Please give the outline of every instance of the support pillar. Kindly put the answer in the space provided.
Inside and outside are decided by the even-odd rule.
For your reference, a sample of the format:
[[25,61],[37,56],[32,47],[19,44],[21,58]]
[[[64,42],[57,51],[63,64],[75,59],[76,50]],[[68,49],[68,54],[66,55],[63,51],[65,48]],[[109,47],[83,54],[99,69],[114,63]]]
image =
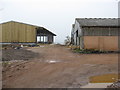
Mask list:
[[40,43],[41,41],[41,34],[40,36]]
[[43,35],[43,43],[45,43],[45,39]]

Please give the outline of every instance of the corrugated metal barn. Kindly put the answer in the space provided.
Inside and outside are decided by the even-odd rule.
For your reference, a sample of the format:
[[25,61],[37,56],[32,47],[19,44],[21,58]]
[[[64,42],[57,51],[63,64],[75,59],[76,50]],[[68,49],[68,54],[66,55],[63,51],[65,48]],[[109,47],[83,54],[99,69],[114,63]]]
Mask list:
[[7,22],[0,24],[1,30],[0,28],[0,33],[2,33],[2,38],[1,36],[0,42],[5,43],[38,43],[36,42],[43,43],[53,43],[54,40],[53,37],[56,36],[56,35],[45,28],[43,27],[41,27],[34,25],[27,24],[19,22],[14,21],[11,21]]
[[120,26],[118,24],[118,19],[116,18],[76,18],[75,23],[76,24],[73,24],[72,28],[71,37],[71,41],[73,45],[79,45],[81,49],[91,49],[104,50],[111,51],[118,50],[118,32],[120,28]]

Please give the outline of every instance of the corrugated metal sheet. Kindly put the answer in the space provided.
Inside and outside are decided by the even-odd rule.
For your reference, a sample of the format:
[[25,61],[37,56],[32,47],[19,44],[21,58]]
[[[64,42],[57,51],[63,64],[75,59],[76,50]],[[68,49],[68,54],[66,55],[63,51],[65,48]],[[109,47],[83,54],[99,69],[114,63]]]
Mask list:
[[112,28],[114,27],[108,28],[110,27],[104,28],[106,27],[99,27],[101,28],[97,27],[86,27],[84,28],[83,29],[83,35],[86,36],[118,36],[118,28]]
[[1,42],[11,42],[9,43],[14,42],[36,42],[36,29],[35,31],[36,26],[26,24],[22,23],[17,23],[19,22],[10,21],[12,22],[8,22],[6,23],[0,24],[2,27],[2,29],[0,29],[0,33],[2,33],[2,41],[0,41]]

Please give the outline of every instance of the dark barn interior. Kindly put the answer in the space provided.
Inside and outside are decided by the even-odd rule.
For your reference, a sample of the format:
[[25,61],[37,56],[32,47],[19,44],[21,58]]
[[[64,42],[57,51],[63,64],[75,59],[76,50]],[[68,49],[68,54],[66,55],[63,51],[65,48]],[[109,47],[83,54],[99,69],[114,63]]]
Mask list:
[[37,32],[36,36],[37,34],[37,43],[44,43],[49,44],[53,43],[54,39],[53,41],[54,38],[52,37],[57,36],[55,34],[46,29],[42,27],[38,27],[37,29],[36,27]]

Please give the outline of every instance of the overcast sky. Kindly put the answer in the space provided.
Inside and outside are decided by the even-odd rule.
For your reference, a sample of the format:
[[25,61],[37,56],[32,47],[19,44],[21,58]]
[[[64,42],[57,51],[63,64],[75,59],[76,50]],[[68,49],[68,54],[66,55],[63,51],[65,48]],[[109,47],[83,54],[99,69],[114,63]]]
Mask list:
[[58,43],[63,43],[65,39],[65,38],[68,34],[70,36],[72,25],[75,21],[75,18],[114,18],[112,17],[117,18],[118,16],[118,0],[0,0],[0,23],[13,20],[15,21],[22,22],[35,25],[41,26],[46,28],[56,34],[55,42]]

